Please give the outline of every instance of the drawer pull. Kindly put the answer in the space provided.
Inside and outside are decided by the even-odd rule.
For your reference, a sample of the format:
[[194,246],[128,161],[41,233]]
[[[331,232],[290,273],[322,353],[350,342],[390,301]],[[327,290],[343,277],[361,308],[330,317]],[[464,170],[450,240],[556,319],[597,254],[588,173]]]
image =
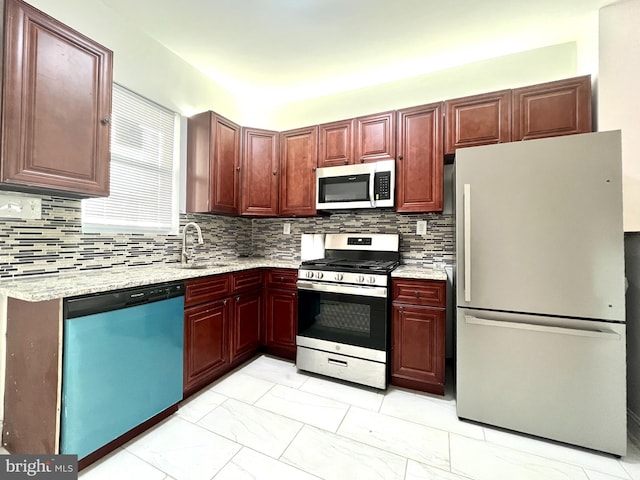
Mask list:
[[415,291],[414,293],[416,298],[419,298],[420,297],[420,293],[419,291]]
[[332,365],[344,367],[348,367],[348,363],[345,361],[338,360],[329,358],[328,361],[329,364]]

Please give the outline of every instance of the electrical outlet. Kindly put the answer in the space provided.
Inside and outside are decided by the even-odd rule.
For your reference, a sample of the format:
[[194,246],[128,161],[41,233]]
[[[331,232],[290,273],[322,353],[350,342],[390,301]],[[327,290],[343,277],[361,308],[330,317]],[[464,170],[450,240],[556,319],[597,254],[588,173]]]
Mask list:
[[417,221],[416,231],[416,235],[426,235],[427,231],[427,221],[423,220],[421,221]]
[[289,223],[284,223],[283,226],[283,234],[288,235],[291,233],[291,224]]

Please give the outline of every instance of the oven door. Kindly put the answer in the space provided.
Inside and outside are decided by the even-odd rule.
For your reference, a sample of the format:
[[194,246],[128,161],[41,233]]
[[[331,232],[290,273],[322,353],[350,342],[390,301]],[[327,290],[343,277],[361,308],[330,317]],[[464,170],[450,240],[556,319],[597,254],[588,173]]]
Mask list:
[[387,350],[388,332],[388,311],[387,288],[336,284],[299,280],[297,284],[298,288],[298,335],[300,336],[383,351]]

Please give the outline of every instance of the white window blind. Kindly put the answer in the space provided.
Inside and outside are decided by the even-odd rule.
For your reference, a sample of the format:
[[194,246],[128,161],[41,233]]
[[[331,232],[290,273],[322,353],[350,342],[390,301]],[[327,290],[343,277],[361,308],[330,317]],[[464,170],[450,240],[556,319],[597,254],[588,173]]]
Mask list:
[[82,201],[82,223],[84,232],[141,233],[177,234],[179,226],[178,200],[179,178],[179,115],[144,98],[114,83],[113,91],[111,134],[110,196],[106,198],[87,199]]

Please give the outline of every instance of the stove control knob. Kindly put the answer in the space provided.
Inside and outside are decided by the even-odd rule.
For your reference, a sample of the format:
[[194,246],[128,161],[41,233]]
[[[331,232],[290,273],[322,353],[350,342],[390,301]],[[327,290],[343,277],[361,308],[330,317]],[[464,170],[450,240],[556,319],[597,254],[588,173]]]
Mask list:
[[375,282],[375,277],[373,276],[369,276],[367,280],[368,283],[370,284],[374,284]]
[[356,280],[360,283],[364,282],[365,278],[363,275],[358,275]]
[[317,272],[316,274],[316,278],[321,279],[323,278],[323,273],[321,272]]
[[313,278],[314,274],[312,271],[307,271],[306,273],[306,277],[309,278]]
[[341,281],[343,278],[345,276],[341,273],[336,273],[334,279],[337,281]]

